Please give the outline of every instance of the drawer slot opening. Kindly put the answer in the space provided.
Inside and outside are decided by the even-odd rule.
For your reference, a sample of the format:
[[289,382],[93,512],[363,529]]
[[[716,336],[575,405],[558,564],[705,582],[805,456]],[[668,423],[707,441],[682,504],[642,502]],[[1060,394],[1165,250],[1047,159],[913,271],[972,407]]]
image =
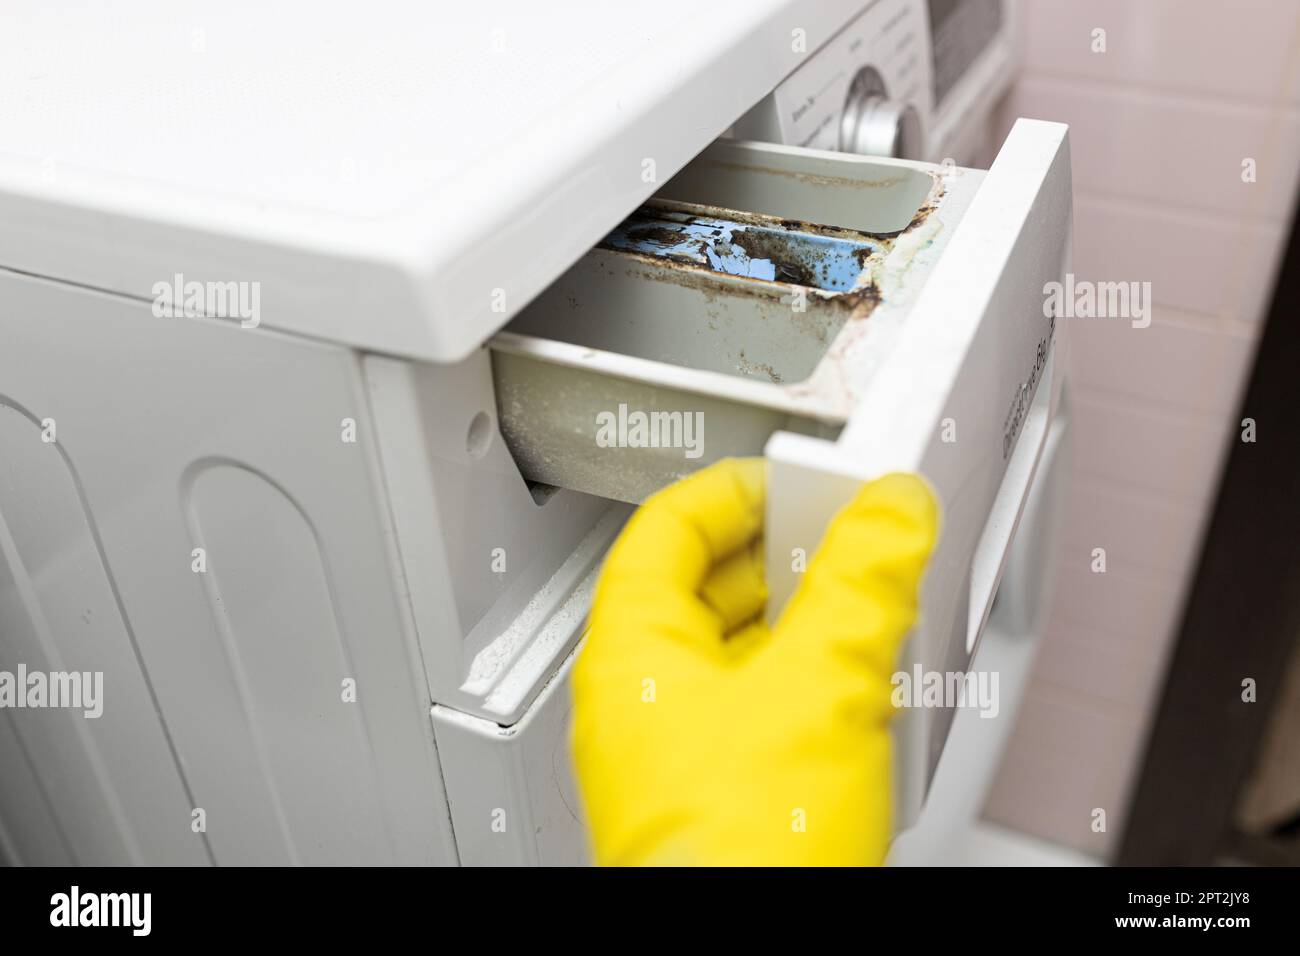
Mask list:
[[865,233],[706,206],[654,200],[623,223],[507,327],[507,331],[689,368],[780,384],[806,381],[848,319],[868,316],[878,297],[872,274],[889,244]]
[[718,143],[675,177],[525,308],[490,342],[501,432],[525,479],[633,502],[714,460],[733,455],[760,455],[773,432],[790,431],[832,440],[840,434],[862,382],[860,343],[882,301],[897,315],[916,286],[894,253],[909,232],[908,263],[934,232],[922,225],[944,197],[944,181],[930,170],[806,151],[767,154],[755,144]]

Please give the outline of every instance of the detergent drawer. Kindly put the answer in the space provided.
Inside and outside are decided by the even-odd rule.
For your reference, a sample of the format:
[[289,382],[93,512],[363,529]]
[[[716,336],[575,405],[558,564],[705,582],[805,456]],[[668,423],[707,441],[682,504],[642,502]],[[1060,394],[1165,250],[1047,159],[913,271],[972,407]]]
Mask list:
[[782,430],[833,441],[849,420],[860,392],[965,211],[983,173],[762,144],[723,141],[714,145],[572,267],[490,341],[501,433],[526,478],[634,503],[680,476],[726,456],[761,454],[770,435]]
[[[944,507],[943,533],[923,586],[921,622],[908,644],[906,664],[949,673],[965,670],[992,602],[1058,398],[1061,339],[1048,293],[1069,266],[1071,199],[1067,130],[1060,124],[1020,120],[988,172],[779,146],[723,140],[702,154],[490,340],[500,431],[525,478],[633,503],[674,479],[723,456],[763,454],[769,463],[766,541],[771,614],[776,615],[799,581],[792,554],[812,554],[830,517],[864,480],[898,469],[926,476]],[[910,713],[900,724],[899,806],[904,821],[919,807],[953,713],[939,709]]]

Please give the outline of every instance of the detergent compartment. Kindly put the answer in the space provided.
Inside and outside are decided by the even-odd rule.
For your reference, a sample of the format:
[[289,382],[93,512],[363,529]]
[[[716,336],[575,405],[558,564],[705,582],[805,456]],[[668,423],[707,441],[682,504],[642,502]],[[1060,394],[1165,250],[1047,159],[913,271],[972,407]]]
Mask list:
[[509,326],[511,332],[542,337],[650,360],[778,384],[800,382],[807,379],[848,319],[867,317],[879,297],[871,275],[887,244],[864,233],[703,205],[654,199],[626,220]]
[[[762,144],[720,141],[610,232],[490,341],[501,432],[527,479],[632,501],[718,457],[761,454],[767,438],[777,429],[833,439],[851,414],[857,396],[946,238],[939,213],[951,191],[938,169]],[[612,417],[619,423],[618,440],[611,448],[600,427]],[[640,431],[623,427],[640,413],[650,424]],[[689,425],[708,435],[691,443]]]

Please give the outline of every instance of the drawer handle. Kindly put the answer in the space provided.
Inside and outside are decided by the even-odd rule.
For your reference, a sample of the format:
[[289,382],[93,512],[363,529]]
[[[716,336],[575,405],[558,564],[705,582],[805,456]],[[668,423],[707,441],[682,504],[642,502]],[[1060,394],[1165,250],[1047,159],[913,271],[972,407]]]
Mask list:
[[1002,569],[1048,434],[1051,415],[1051,399],[1056,349],[1052,350],[1048,356],[1018,440],[1011,454],[1000,486],[972,557],[970,577],[966,652],[971,653],[990,610]]

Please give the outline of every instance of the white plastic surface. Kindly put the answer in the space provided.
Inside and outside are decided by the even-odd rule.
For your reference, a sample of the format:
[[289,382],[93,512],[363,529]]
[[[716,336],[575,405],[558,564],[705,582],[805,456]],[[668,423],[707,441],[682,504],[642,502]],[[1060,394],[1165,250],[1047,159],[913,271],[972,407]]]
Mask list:
[[[1069,264],[1072,205],[1067,129],[1063,124],[1019,119],[902,326],[889,358],[867,384],[843,433],[833,442],[779,432],[767,444],[769,470],[766,530],[769,615],[776,616],[799,583],[790,557],[797,548],[811,555],[830,519],[864,481],[893,471],[918,472],[929,480],[944,509],[941,536],[923,583],[919,621],[905,651],[902,670],[919,663],[927,672],[964,672],[999,581],[1058,398],[1061,378],[1052,374],[1055,341],[1063,332],[1043,314],[1045,283],[1059,280]],[[898,816],[904,825],[920,806],[944,744],[953,711],[916,708],[897,723],[896,774]]]
[[[421,649],[421,659],[433,701],[503,724],[513,723],[581,635],[595,573],[603,554],[632,509],[571,490],[554,490],[539,502],[533,498],[497,431],[488,354],[482,351],[455,365],[434,366],[368,355],[363,362],[377,439],[393,511],[394,530]],[[485,422],[483,440],[468,449],[468,434],[474,421]]]
[[[102,716],[93,719],[68,709],[0,709],[0,846],[13,862],[99,864],[435,864],[456,862],[428,712],[429,692],[405,595],[358,361],[345,349],[209,319],[156,318],[144,303],[0,270],[0,670],[103,672]],[[206,829],[191,829],[200,808]]]
[[562,661],[552,678],[518,722],[508,727],[441,705],[433,707],[432,716],[461,865],[584,865],[591,861],[583,809],[572,766],[570,735],[572,704],[570,677],[575,656],[571,655]]
[[264,324],[380,351],[442,361],[464,357],[856,14],[862,5],[848,0],[667,0],[652,7],[584,0],[545,4],[513,0],[478,4],[383,0],[363,4],[210,0],[181,5],[163,0],[71,7],[34,0],[5,4],[0,60],[0,266],[152,300],[152,285],[181,273],[187,280],[261,282]]
[[1060,503],[1068,473],[1069,444],[1068,413],[1062,412],[1053,421],[1042,452],[1042,459],[1008,558],[1007,573],[971,664],[972,672],[997,677],[997,691],[988,710],[972,705],[957,712],[926,803],[914,825],[896,838],[890,853],[890,865],[952,865],[985,861],[971,855],[970,840],[997,774],[1030,679],[1031,668],[1046,622],[1041,597],[1051,589],[1061,514]]

